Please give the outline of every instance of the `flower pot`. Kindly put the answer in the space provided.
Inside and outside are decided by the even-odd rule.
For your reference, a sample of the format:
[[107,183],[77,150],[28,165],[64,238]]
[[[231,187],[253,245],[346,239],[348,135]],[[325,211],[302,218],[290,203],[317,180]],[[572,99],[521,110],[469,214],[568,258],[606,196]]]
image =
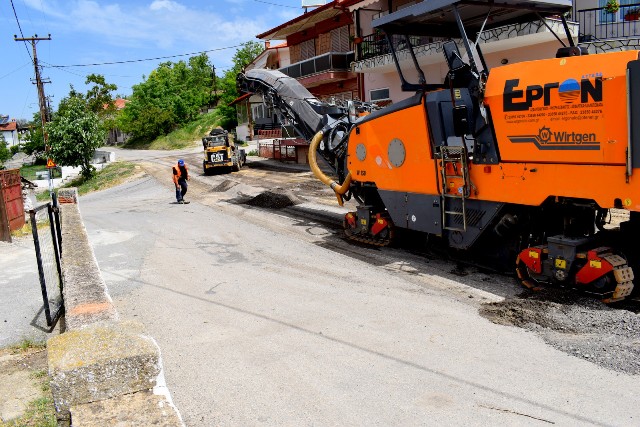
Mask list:
[[640,19],[640,13],[638,12],[634,13],[630,13],[624,16],[624,20],[627,21],[636,21]]

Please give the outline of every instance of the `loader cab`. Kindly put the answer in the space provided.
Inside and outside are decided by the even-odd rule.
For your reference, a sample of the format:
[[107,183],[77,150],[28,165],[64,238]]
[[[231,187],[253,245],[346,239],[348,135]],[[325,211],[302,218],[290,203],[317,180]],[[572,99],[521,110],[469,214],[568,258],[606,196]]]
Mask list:
[[[536,0],[504,0],[499,3],[485,0],[428,0],[402,9],[373,21],[373,27],[384,33],[400,80],[402,91],[422,93],[429,120],[428,126],[433,152],[436,157],[444,146],[463,146],[474,163],[485,164],[497,164],[500,160],[499,152],[491,126],[491,111],[483,104],[484,88],[490,73],[479,44],[482,32],[510,25],[539,21],[552,16],[561,20],[569,42],[568,46],[549,28],[562,45],[556,56],[574,56],[586,53],[575,45],[564,16],[571,8],[571,0],[540,1]],[[425,74],[420,64],[424,49],[416,50],[413,42],[430,38],[435,49],[443,52],[448,69],[447,75],[443,81]],[[408,81],[406,69],[400,65],[408,57],[417,77],[414,81]]]
[[204,150],[211,149],[222,147],[229,147],[229,143],[228,132],[221,129],[213,129],[207,136],[202,139]]

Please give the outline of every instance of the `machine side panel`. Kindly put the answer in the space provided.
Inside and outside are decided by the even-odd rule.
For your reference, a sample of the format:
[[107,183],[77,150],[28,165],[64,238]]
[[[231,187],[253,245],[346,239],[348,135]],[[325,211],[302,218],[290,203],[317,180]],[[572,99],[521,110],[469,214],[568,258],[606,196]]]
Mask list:
[[436,194],[431,195],[379,190],[379,194],[385,205],[395,225],[404,228],[439,235],[442,233],[442,226],[441,222],[442,218],[440,195]]
[[629,104],[630,110],[631,147],[632,159],[632,167],[635,169],[640,168],[640,60],[636,60],[628,63],[629,85],[629,92],[630,100]]
[[350,132],[348,148],[348,167],[354,181],[369,182],[375,183],[377,189],[428,194],[439,194],[436,171],[432,154],[424,103],[420,103],[376,118],[357,125]]
[[550,59],[532,62],[525,62],[493,68],[486,87],[485,102],[491,108],[495,133],[503,162],[533,162],[565,164],[626,165],[627,129],[627,104],[624,98],[626,91],[626,69],[629,62],[638,58],[638,51],[627,51],[602,54]]

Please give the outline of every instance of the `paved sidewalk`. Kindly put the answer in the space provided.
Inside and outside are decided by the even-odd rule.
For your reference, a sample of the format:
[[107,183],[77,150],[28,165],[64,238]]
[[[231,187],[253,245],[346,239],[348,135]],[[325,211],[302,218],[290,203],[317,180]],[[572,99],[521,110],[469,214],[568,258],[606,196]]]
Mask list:
[[49,332],[46,323],[33,241],[30,235],[13,239],[13,243],[0,242],[0,348],[17,344],[26,339],[43,342],[58,331]]

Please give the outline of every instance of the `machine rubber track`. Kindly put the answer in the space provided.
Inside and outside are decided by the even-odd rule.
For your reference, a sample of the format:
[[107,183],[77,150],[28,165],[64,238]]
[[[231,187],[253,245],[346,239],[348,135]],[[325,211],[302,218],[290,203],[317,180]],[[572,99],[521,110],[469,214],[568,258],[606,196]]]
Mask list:
[[390,233],[388,238],[382,239],[377,239],[372,237],[361,235],[354,233],[349,229],[345,227],[344,230],[346,236],[351,240],[366,244],[375,246],[382,247],[388,246],[391,242],[394,233]]

